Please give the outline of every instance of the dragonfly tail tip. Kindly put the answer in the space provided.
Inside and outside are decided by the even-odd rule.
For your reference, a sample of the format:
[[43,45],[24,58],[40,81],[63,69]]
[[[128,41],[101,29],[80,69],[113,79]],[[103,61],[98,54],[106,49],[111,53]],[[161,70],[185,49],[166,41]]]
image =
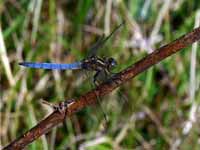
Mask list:
[[22,65],[21,66],[25,64],[23,62],[19,62],[18,65]]

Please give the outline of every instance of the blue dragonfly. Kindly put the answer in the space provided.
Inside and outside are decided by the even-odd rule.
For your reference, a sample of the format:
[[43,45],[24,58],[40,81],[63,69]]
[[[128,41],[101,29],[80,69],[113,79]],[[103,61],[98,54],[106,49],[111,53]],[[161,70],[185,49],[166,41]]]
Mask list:
[[81,69],[91,71],[95,71],[94,78],[93,76],[93,81],[96,86],[97,82],[97,79],[99,75],[103,73],[107,75],[108,75],[111,73],[111,69],[117,65],[117,63],[115,59],[111,57],[103,57],[103,58],[96,56],[96,51],[101,47],[102,47],[105,42],[124,24],[124,22],[119,25],[106,37],[102,36],[89,50],[89,52],[90,52],[88,57],[84,59],[83,60],[68,64],[49,63],[30,62],[20,62],[19,65],[30,68],[42,69],[57,70],[74,70]]
[[[107,76],[107,75],[111,74],[111,72],[112,68],[116,66],[117,64],[116,60],[114,58],[110,57],[98,57],[96,54],[97,50],[102,47],[105,42],[123,25],[124,25],[124,22],[123,22],[115,28],[107,37],[103,36],[89,49],[89,56],[84,59],[83,60],[68,64],[48,63],[28,62],[20,62],[19,65],[30,68],[42,69],[57,70],[74,70],[81,69],[91,71],[95,71],[95,73],[93,77],[93,81],[96,87],[97,83],[98,85],[97,79],[99,76],[103,74]],[[47,104],[51,106],[54,110],[58,110],[60,109],[60,105],[52,105],[51,103],[45,102],[45,104]],[[103,113],[106,122],[108,122],[106,118],[105,112],[104,112],[99,99],[97,96],[97,101],[99,104]]]

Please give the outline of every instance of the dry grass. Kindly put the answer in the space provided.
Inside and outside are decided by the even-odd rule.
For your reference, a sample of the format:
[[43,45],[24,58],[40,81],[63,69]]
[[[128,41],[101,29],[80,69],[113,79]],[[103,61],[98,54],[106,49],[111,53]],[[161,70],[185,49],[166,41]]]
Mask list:
[[[69,1],[50,1],[34,0],[26,1],[5,0],[0,3],[1,22],[0,31],[0,54],[1,62],[0,66],[1,92],[0,115],[1,119],[0,134],[2,147],[32,127],[52,110],[40,104],[40,100],[44,99],[50,102],[78,97],[92,88],[92,74],[85,76],[83,71],[51,71],[27,69],[18,66],[18,62],[25,60],[30,61],[47,62],[45,61],[68,63],[81,59],[87,56],[88,49],[103,33],[107,34],[125,19],[126,25],[109,40],[99,52],[99,56],[112,56],[118,61],[118,65],[114,73],[128,66],[156,48],[167,43],[198,26],[200,21],[199,17],[200,5],[198,1],[170,0],[162,1],[158,0],[134,1],[111,0],[101,1],[81,0],[77,2]],[[109,119],[108,131],[103,132],[103,125],[105,121],[98,105],[93,108],[88,108],[78,113],[66,122],[67,128],[60,126],[30,145],[27,149],[106,149],[198,149],[200,145],[199,135],[200,127],[199,117],[200,87],[200,49],[198,43],[171,57],[121,87],[106,98],[102,105]],[[128,104],[124,101],[124,97],[128,100]]]

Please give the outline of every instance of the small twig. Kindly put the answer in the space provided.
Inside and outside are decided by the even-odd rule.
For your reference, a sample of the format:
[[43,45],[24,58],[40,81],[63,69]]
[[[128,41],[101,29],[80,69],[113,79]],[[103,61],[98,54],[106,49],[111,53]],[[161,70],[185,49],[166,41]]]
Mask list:
[[16,82],[13,76],[10,65],[7,53],[6,48],[3,37],[3,33],[1,28],[1,24],[0,27],[0,56],[3,66],[5,70],[6,76],[8,79],[10,86],[11,86],[15,85],[15,81]]
[[144,71],[171,55],[177,52],[195,42],[199,40],[200,40],[200,27],[198,27],[191,32],[168,44],[156,50],[152,53],[148,55],[144,58],[121,72],[116,74],[108,80],[105,82],[101,84],[95,89],[94,89],[82,96],[78,99],[68,104],[66,108],[64,110],[60,111],[55,111],[46,118],[40,122],[34,127],[18,138],[5,147],[4,150],[8,150],[13,149],[17,150],[22,149],[42,135],[45,134],[55,126],[64,121],[65,117],[73,115],[76,112],[84,108],[85,107],[93,104],[96,103],[96,98],[99,97],[103,96],[109,93],[119,86],[123,83],[131,79],[140,73]]

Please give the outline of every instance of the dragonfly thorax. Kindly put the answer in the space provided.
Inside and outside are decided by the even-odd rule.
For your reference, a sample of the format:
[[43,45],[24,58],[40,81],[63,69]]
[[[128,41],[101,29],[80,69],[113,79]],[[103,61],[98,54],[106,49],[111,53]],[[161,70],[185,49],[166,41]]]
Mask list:
[[95,56],[91,56],[93,57],[89,57],[89,58],[84,60],[82,66],[84,69],[89,70],[97,71],[108,70],[108,71],[113,68],[117,64],[115,60],[114,59],[110,57],[111,58],[106,57],[102,58]]

